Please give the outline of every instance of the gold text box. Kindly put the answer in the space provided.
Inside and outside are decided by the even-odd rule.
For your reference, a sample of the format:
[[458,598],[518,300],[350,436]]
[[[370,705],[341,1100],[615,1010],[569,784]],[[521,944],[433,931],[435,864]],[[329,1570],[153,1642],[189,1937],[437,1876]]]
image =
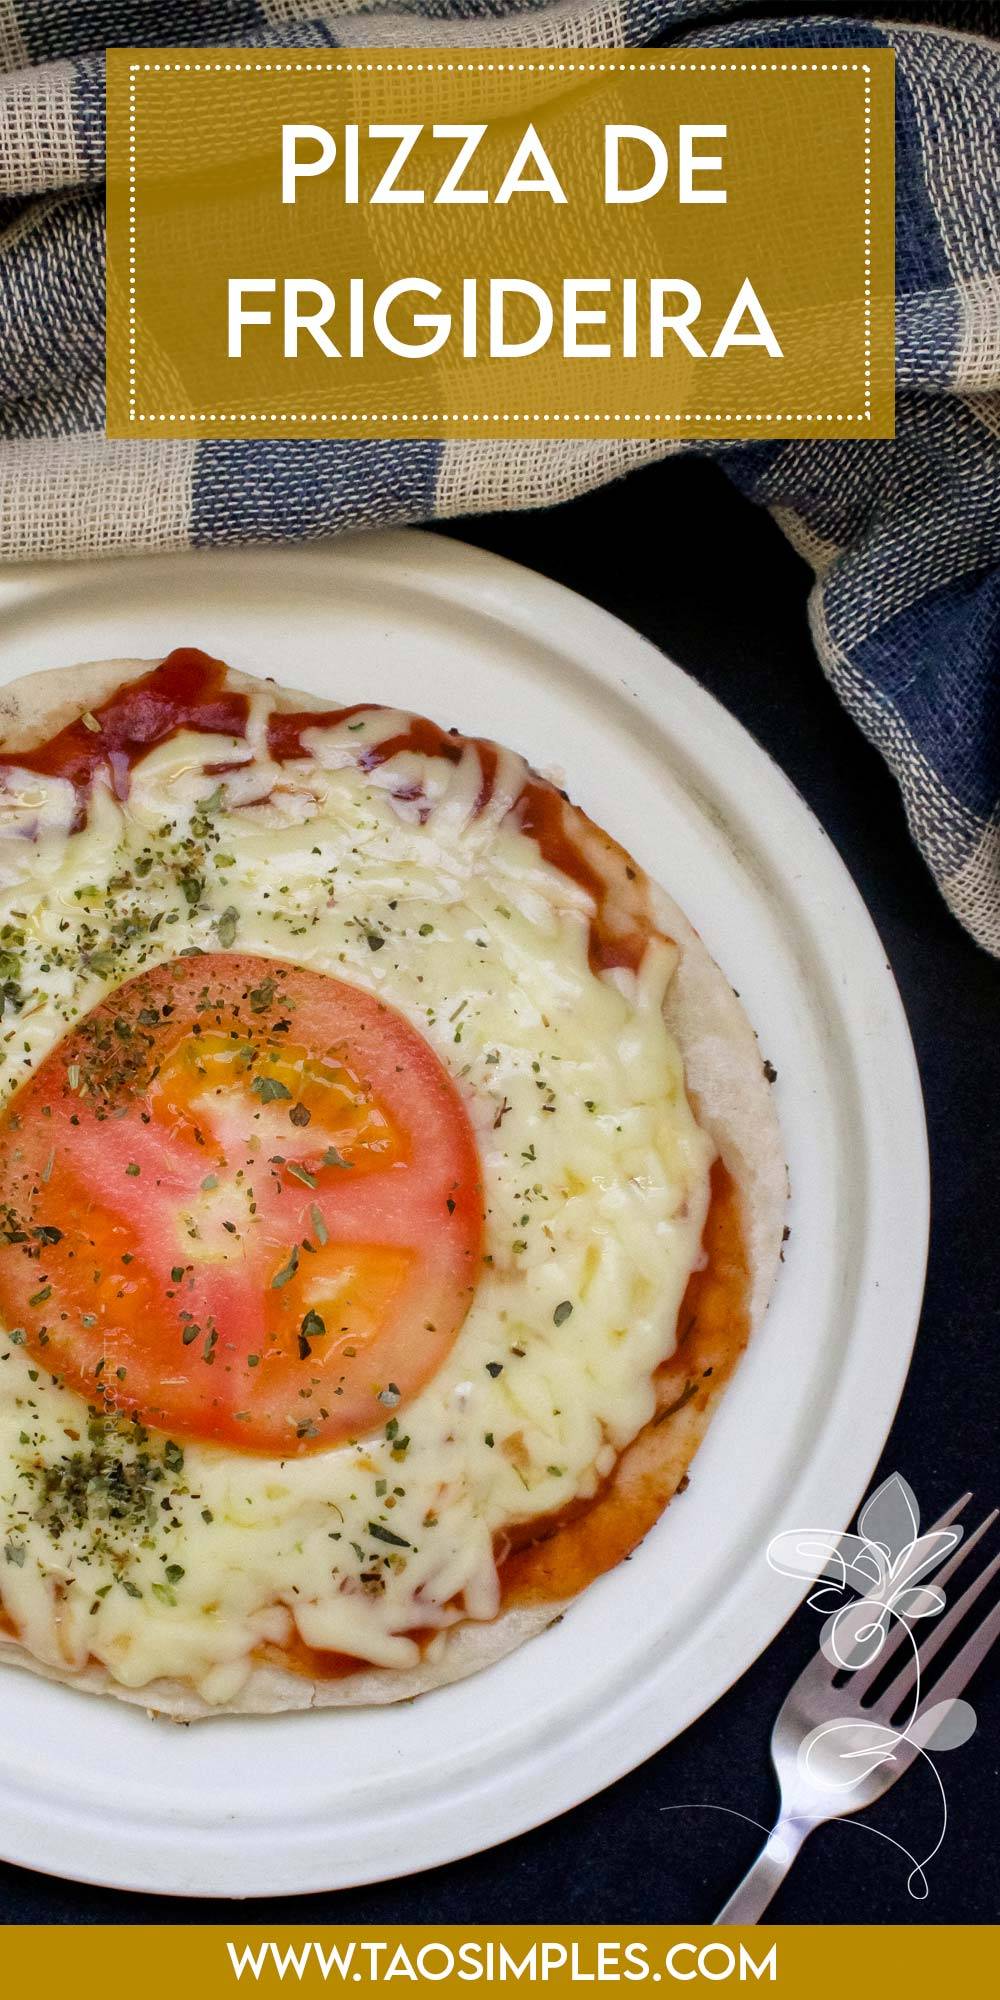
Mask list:
[[[109,50],[108,430],[113,436],[892,435],[893,423],[893,55],[886,50],[473,51]],[[626,193],[653,182],[648,200],[608,201],[609,161]]]

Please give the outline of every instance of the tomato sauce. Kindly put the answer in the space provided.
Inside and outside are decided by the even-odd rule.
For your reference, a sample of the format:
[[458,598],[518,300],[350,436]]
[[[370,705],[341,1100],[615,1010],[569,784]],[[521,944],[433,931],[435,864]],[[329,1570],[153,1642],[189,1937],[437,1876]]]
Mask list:
[[331,1681],[345,1679],[365,1669],[367,1663],[353,1656],[333,1651],[324,1651],[308,1646],[294,1627],[292,1633],[286,1642],[280,1645],[268,1642],[257,1650],[255,1657],[258,1663],[294,1673],[313,1681]]
[[[371,1663],[341,1652],[319,1650],[306,1644],[296,1628],[283,1645],[269,1643],[260,1648],[256,1656],[259,1661],[316,1681],[330,1681],[346,1679],[359,1672],[372,1669]],[[437,1634],[435,1627],[421,1627],[410,1630],[404,1635],[418,1645],[423,1653]]]
[[621,967],[637,972],[654,927],[647,921],[635,922],[631,913],[622,910],[621,866],[636,876],[626,854],[607,836],[595,833],[612,865],[606,875],[588,856],[573,831],[572,821],[562,794],[543,780],[530,776],[517,807],[522,832],[534,839],[546,862],[582,888],[591,898],[595,907],[590,926],[589,959],[593,971]]
[[148,751],[184,728],[243,738],[248,714],[247,695],[225,688],[226,665],[194,649],[178,649],[143,677],[121,686],[85,719],[79,717],[34,749],[0,755],[0,769],[25,770],[70,781],[78,799],[71,831],[78,831],[85,821],[87,801],[97,770],[107,766],[116,797],[127,798],[132,768]]
[[749,1274],[738,1188],[720,1159],[712,1169],[711,1199],[703,1237],[706,1264],[690,1276],[678,1318],[678,1349],[657,1373],[658,1413],[624,1452],[603,1489],[593,1498],[507,1533],[506,1552],[499,1550],[503,1606],[572,1597],[631,1553],[656,1522],[683,1480],[709,1397],[733,1370],[749,1336]]
[[[721,1159],[712,1168],[710,1203],[703,1236],[705,1263],[689,1279],[678,1317],[678,1349],[657,1373],[658,1413],[626,1450],[598,1494],[504,1532],[496,1547],[501,1586],[501,1609],[529,1603],[557,1602],[573,1597],[633,1552],[683,1485],[707,1402],[735,1367],[749,1336],[749,1276],[739,1192]],[[265,1649],[270,1662],[317,1680],[346,1678],[366,1665],[343,1654],[324,1654],[306,1646],[296,1635],[287,1647]],[[409,1633],[424,1647],[432,1633]]]
[[[589,957],[593,971],[621,967],[638,970],[653,928],[641,908],[642,896],[637,888],[632,910],[623,910],[622,875],[633,881],[637,876],[623,848],[595,828],[590,829],[609,865],[606,873],[587,853],[574,832],[574,821],[581,819],[554,785],[530,773],[513,808],[521,831],[535,841],[545,861],[587,892],[595,906],[590,924]],[[468,747],[473,748],[480,763],[480,783],[473,809],[476,814],[485,811],[493,796],[501,752],[489,740],[466,737],[454,730],[446,731],[428,718],[409,717],[406,728],[374,745],[357,745],[357,768],[369,773],[405,751],[458,764]],[[385,712],[377,705],[358,704],[337,710],[272,714],[267,727],[270,754],[278,763],[310,755],[302,739],[309,730],[343,725],[359,714]],[[420,788],[409,784],[396,795],[410,801],[420,798]]]
[[331,710],[296,712],[274,711],[268,719],[267,738],[269,755],[275,762],[282,763],[310,755],[302,740],[305,733],[316,728],[325,729],[348,723],[354,716],[371,712],[380,705],[359,703]]
[[[119,688],[84,720],[81,716],[34,749],[0,755],[0,769],[18,769],[69,780],[77,796],[71,831],[84,825],[87,801],[97,770],[107,767],[116,797],[127,798],[133,766],[156,745],[185,728],[239,738],[245,737],[249,704],[246,694],[225,687],[226,665],[196,649],[176,649],[146,675]],[[535,840],[545,860],[581,887],[594,902],[588,951],[593,969],[638,968],[651,932],[637,891],[632,911],[623,909],[621,873],[635,877],[627,856],[609,837],[592,830],[610,864],[606,873],[583,849],[561,792],[535,774],[529,775],[515,808],[521,830]],[[427,718],[411,717],[404,729],[376,744],[357,743],[357,768],[369,773],[405,751],[457,764],[470,745],[478,756],[482,775],[473,811],[484,812],[493,796],[499,760],[497,745],[444,729]],[[268,720],[268,752],[278,764],[309,755],[302,739],[309,731],[347,724],[356,716],[384,710],[376,704],[359,703],[326,711],[274,712]],[[236,766],[224,761],[206,766],[206,775],[223,775]],[[418,802],[421,788],[407,785],[398,796]]]
[[[494,746],[461,736],[457,731],[446,731],[426,717],[408,717],[406,729],[375,744],[357,743],[356,763],[363,772],[371,772],[401,753],[407,751],[456,764],[460,761],[467,743],[474,742],[477,748],[492,754],[495,769],[496,755]],[[273,759],[279,763],[311,755],[302,738],[311,730],[331,728],[347,724],[357,715],[385,713],[384,704],[360,703],[334,710],[287,713],[276,710],[268,721],[268,748]]]

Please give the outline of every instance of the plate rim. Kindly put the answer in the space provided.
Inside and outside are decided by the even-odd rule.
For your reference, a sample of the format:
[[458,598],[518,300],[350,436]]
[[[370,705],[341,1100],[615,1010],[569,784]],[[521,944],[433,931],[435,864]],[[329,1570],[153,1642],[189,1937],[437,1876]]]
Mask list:
[[[255,558],[266,565],[356,565],[376,572],[388,561],[395,581],[440,596],[475,616],[514,624],[522,637],[532,637],[531,608],[536,605],[558,625],[560,651],[584,641],[586,672],[617,694],[613,672],[594,657],[601,634],[614,640],[615,675],[638,680],[637,711],[669,690],[695,718],[695,726],[750,751],[780,801],[808,821],[813,848],[844,901],[856,937],[864,942],[867,975],[878,983],[894,1017],[893,1040],[908,1094],[909,1143],[905,1171],[911,1240],[909,1297],[897,1322],[908,1330],[897,1339],[864,1428],[865,1448],[854,1448],[851,1497],[833,1508],[846,1526],[877,1462],[905,1385],[918,1328],[926,1273],[930,1204],[929,1155],[919,1071],[898,986],[872,918],[846,866],[813,810],[763,746],[717,699],[642,634],[591,600],[536,571],[455,538],[415,528],[296,544],[142,554],[92,562],[12,566],[0,572],[0,619],[64,588],[126,572],[134,580],[139,566],[216,567]],[[509,1809],[480,1836],[440,1837],[413,1862],[393,1861],[392,1872],[371,1865],[279,1886],[217,1887],[176,1880],[167,1885],[151,1879],[143,1857],[124,1854],[109,1875],[105,1858],[98,1873],[11,1849],[6,1831],[0,1837],[6,1858],[20,1866],[97,1886],[176,1897],[241,1899],[246,1896],[282,1897],[396,1879],[482,1851],[559,1816],[626,1775],[707,1712],[772,1642],[805,1594],[805,1585],[774,1578],[765,1626],[719,1674],[706,1676],[695,1699],[666,1730],[649,1729],[618,1754],[591,1764],[582,1781],[563,1785],[550,1801]],[[248,1857],[240,1849],[236,1866],[245,1871]],[[829,1419],[820,1434],[829,1452]]]

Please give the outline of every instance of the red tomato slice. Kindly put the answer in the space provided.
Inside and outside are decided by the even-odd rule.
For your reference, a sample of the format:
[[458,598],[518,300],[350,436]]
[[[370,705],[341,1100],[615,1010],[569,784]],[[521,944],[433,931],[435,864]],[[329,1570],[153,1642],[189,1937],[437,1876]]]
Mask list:
[[284,1456],[328,1447],[380,1427],[435,1374],[460,1329],[475,1289],[482,1251],[483,1200],[475,1142],[459,1093],[429,1045],[393,1008],[344,982],[291,964],[243,955],[205,954],[174,960],[125,983],[73,1029],[12,1098],[0,1123],[0,1314],[36,1357],[99,1408],[118,1410],[153,1428]]

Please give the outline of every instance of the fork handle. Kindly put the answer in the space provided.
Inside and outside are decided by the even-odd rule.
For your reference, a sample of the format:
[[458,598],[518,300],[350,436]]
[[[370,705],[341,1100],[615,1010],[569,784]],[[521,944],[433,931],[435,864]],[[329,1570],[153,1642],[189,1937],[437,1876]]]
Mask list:
[[[790,1817],[781,1817],[772,1830],[767,1842],[734,1892],[717,1916],[716,1924],[750,1924],[758,1922],[789,1870],[800,1848],[816,1822]],[[774,1844],[780,1843],[782,1852],[776,1852]]]

